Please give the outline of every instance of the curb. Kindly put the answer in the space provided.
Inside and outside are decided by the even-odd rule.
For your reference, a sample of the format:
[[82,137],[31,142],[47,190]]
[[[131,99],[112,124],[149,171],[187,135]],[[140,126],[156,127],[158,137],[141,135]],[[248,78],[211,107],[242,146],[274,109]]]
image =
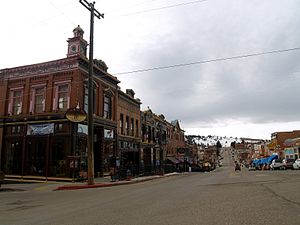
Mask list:
[[147,178],[139,180],[123,181],[114,182],[108,183],[101,183],[90,185],[85,184],[83,185],[66,185],[58,187],[52,191],[72,190],[75,190],[91,188],[98,188],[105,187],[118,186],[131,184],[144,182],[156,179],[164,178],[170,176],[179,175],[177,174],[169,174],[171,175],[158,176]]

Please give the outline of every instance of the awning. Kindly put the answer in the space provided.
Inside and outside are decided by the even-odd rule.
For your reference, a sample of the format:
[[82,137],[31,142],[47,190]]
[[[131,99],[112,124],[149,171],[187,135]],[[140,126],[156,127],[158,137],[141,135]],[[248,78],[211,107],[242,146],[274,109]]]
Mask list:
[[184,161],[188,162],[186,163],[193,164],[193,160],[189,158]]
[[167,157],[166,160],[168,160],[172,162],[173,164],[177,164],[181,162],[179,161],[174,157]]

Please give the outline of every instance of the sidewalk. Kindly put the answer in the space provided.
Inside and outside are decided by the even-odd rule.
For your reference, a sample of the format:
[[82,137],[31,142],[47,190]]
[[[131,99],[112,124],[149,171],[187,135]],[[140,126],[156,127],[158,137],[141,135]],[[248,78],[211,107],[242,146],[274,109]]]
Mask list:
[[99,178],[95,178],[95,184],[91,185],[89,185],[86,183],[69,183],[69,184],[57,187],[54,191],[65,190],[73,190],[91,188],[98,188],[103,187],[118,186],[123,185],[136,183],[148,181],[155,179],[163,178],[165,177],[183,174],[185,173],[169,173],[169,174],[140,177],[133,178],[129,180],[124,180],[118,181],[120,180],[115,181],[111,181],[110,177]]

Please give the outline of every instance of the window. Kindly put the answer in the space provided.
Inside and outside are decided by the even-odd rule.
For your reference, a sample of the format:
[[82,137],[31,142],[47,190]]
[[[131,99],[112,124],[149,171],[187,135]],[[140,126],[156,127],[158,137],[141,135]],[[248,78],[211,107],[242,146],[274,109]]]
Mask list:
[[21,126],[12,126],[12,128],[11,133],[14,134],[19,134],[23,132],[23,127]]
[[139,131],[138,126],[139,124],[137,119],[136,122],[136,132],[135,136],[138,137],[139,137]]
[[55,125],[55,133],[69,133],[70,131],[70,124],[66,123],[58,123],[56,124]]
[[68,84],[64,84],[66,85],[60,85],[58,88],[58,109],[61,110],[67,110],[68,106],[68,96],[69,98],[68,94],[69,90],[67,89],[69,89]]
[[120,114],[120,128],[121,134],[124,134],[124,126],[123,128],[124,119],[123,114]]
[[130,131],[131,136],[134,136],[134,120],[135,119],[131,118]]
[[104,118],[109,119],[111,119],[111,98],[106,95],[104,97]]
[[45,111],[45,86],[41,87],[42,86],[33,88],[32,93],[32,94],[30,105],[30,112],[40,113]]
[[87,114],[88,112],[88,90],[87,85],[84,85],[84,110]]
[[34,111],[38,113],[41,112],[43,112],[45,109],[45,88],[43,87],[41,88],[36,88],[35,91],[35,96]]
[[[84,100],[83,98],[84,104],[84,110],[87,114],[88,113],[88,109],[89,93],[88,85],[86,83],[84,86]],[[96,90],[94,86],[93,97],[93,110],[94,114],[97,107],[96,94]]]
[[56,85],[54,88],[54,96],[55,94],[53,101],[53,108],[54,110],[65,111],[69,108],[70,100],[70,96],[69,91],[70,93],[70,87],[69,83],[67,83],[63,82],[65,83],[56,84]]
[[17,115],[22,113],[22,107],[23,93],[23,89],[18,88],[20,89],[15,89],[10,91],[10,99],[8,109],[8,113],[13,115]]
[[129,118],[130,117],[126,116],[126,122],[125,127],[126,131],[126,135],[129,135]]

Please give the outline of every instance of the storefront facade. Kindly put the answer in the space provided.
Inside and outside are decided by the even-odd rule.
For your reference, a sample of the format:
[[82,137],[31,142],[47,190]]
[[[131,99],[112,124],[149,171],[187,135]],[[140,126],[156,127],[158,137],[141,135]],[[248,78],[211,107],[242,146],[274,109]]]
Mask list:
[[[73,30],[74,37],[69,39],[67,58],[32,65],[0,70],[0,101],[3,105],[0,109],[0,169],[4,171],[6,175],[19,176],[53,177],[72,178],[77,177],[86,178],[87,162],[87,123],[86,119],[79,123],[69,121],[66,116],[66,111],[78,107],[83,111],[87,112],[87,93],[88,61],[86,57],[87,42],[83,38],[83,31],[79,26]],[[95,176],[102,176],[107,172],[112,160],[116,155],[116,142],[117,126],[116,117],[118,80],[107,72],[107,67],[103,61],[95,59],[94,64],[94,118],[94,160]]]
[[141,103],[140,100],[135,98],[135,92],[131,89],[127,89],[126,92],[119,90],[118,93],[118,106],[117,110],[118,118],[118,151],[118,159],[120,163],[116,169],[118,170],[122,177],[126,173],[136,176],[141,173],[141,149],[140,126],[141,122],[140,113],[140,107]]

